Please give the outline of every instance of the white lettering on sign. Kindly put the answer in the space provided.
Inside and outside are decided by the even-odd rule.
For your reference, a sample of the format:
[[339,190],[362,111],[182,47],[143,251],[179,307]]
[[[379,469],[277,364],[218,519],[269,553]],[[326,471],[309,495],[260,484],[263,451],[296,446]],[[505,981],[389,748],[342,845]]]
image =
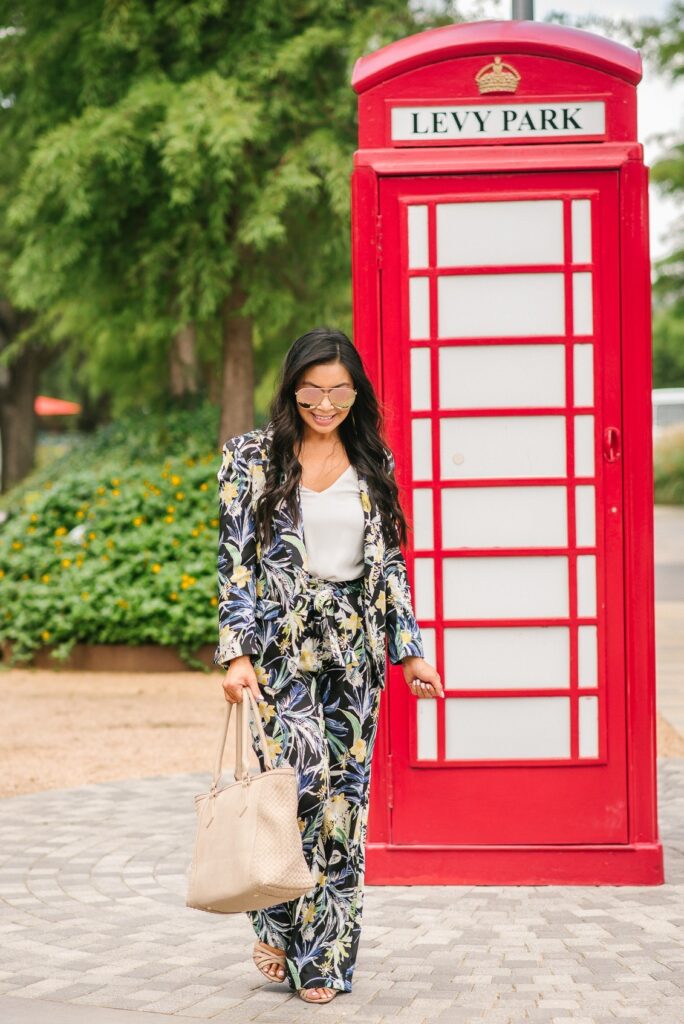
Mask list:
[[516,104],[437,106],[396,106],[391,109],[391,137],[393,141],[413,141],[439,139],[505,138],[586,136],[603,135],[605,131],[605,103],[600,101],[582,103]]

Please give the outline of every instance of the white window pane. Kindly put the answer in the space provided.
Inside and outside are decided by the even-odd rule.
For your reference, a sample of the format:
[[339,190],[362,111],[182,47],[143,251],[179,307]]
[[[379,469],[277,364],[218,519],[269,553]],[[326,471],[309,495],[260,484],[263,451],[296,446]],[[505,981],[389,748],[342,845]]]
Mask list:
[[432,699],[417,699],[416,704],[417,748],[417,759],[437,759],[437,701]]
[[599,752],[598,733],[598,698],[594,696],[580,696],[579,701],[579,714],[578,718],[579,732],[579,757],[597,757]]
[[414,597],[415,613],[417,618],[434,619],[435,615],[434,584],[434,559],[430,558],[416,557],[414,561]]
[[587,687],[596,686],[598,682],[597,626],[579,626],[578,631],[578,685]]
[[440,423],[440,454],[442,479],[512,478],[533,477],[564,477],[566,470],[566,433],[565,418],[561,416],[485,416],[443,418]]
[[425,627],[421,626],[420,628],[425,654],[425,659],[432,665],[436,665],[437,661],[436,646],[436,630],[432,627]]
[[416,410],[429,410],[431,406],[430,352],[429,348],[417,348],[413,347],[410,354],[411,384],[411,409]]
[[429,298],[429,280],[425,277],[410,277],[409,282],[410,332],[410,339],[428,339],[430,335]]
[[428,250],[428,211],[426,205],[409,205],[408,210],[408,232],[409,268],[414,269],[427,267],[429,263]]
[[438,278],[438,329],[440,338],[491,337],[499,338],[529,336],[562,335],[565,329],[564,294],[563,275],[553,273],[445,275]]
[[477,557],[445,558],[443,565],[444,616],[448,618],[463,619],[549,618],[563,617],[568,615],[568,569],[566,557],[552,556],[511,556],[507,557]]
[[564,345],[537,345],[455,346],[442,347],[439,352],[439,408],[469,409],[474,408],[565,407],[565,354]]
[[442,532],[443,544],[445,548],[550,547],[567,545],[567,496],[565,487],[470,487],[466,488],[445,488],[442,492]]
[[569,632],[567,627],[487,627],[475,628],[445,629],[444,637],[445,678],[449,687],[480,689],[504,687],[519,688],[569,686]]
[[593,344],[576,344],[574,348],[574,406],[594,406],[593,362]]
[[578,546],[583,547],[595,546],[596,536],[595,490],[593,486],[578,486],[575,493],[576,505],[576,541]]
[[593,331],[592,294],[592,274],[585,272],[573,273],[573,315],[574,335],[578,336],[585,335],[591,335]]
[[565,697],[473,697],[467,698],[447,698],[445,702],[445,754],[447,758],[489,759],[532,758],[566,758],[570,756],[569,699]]
[[589,477],[594,475],[594,417],[589,415],[575,416],[575,476]]
[[413,493],[413,511],[414,545],[415,549],[432,549],[434,544],[433,519],[433,499],[432,490],[427,488],[414,488]]
[[537,264],[559,264],[563,262],[563,221],[562,200],[515,200],[511,201],[481,201],[438,204],[436,210],[438,266],[486,266]]
[[577,593],[578,613],[579,617],[592,617],[596,615],[596,556],[587,556],[577,557]]
[[573,200],[571,206],[572,232],[572,258],[574,263],[591,263],[591,201],[587,199]]
[[431,421],[427,418],[417,418],[412,421],[412,468],[414,480],[430,480],[432,476],[432,462]]

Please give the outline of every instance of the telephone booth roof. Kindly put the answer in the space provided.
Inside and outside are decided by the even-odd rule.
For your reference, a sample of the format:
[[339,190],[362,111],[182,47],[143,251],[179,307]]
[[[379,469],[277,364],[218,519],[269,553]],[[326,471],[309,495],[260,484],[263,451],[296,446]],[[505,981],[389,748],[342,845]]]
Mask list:
[[394,77],[426,65],[457,57],[488,55],[494,46],[498,53],[521,53],[562,59],[596,69],[635,85],[642,79],[642,63],[640,54],[632,48],[583,30],[529,21],[490,20],[451,25],[427,30],[399,40],[356,60],[351,85],[360,94]]

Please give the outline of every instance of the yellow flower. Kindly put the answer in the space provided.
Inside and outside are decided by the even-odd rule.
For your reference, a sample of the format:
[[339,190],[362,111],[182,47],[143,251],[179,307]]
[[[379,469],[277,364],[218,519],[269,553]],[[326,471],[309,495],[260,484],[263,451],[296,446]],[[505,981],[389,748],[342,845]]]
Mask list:
[[103,554],[100,559],[106,562],[107,562],[110,560],[108,555],[107,554]]
[[117,488],[113,488],[111,492],[113,496],[118,496],[120,492]]
[[[274,707],[266,701],[260,700],[258,703],[259,712],[265,725],[268,723],[275,713]],[[261,672],[264,673],[263,667],[260,666]],[[259,680],[260,685],[262,685],[261,680]]]
[[151,567],[151,569],[154,573],[158,573],[161,569],[161,565],[158,563],[153,563]]
[[178,601],[178,596],[176,592],[172,592],[169,596],[170,600],[174,601]]
[[200,531],[198,529],[194,528],[191,531],[191,536],[195,537],[199,536]]
[[113,478],[112,477],[111,482],[114,487],[118,486],[119,482],[119,478]]
[[96,489],[96,493],[100,495],[106,493],[106,489],[104,486],[100,486]]
[[96,539],[97,534],[93,531],[90,531],[88,535],[88,537],[91,541],[92,540]]
[[54,530],[55,536],[61,536],[65,535],[68,531],[67,531],[66,527],[62,526],[59,527]]
[[184,499],[184,492],[180,491],[176,492],[175,497],[178,501],[180,501]]
[[366,741],[359,737],[349,749],[349,751],[356,759],[358,763],[363,763],[366,755]]
[[308,903],[304,912],[302,916],[302,923],[306,924],[310,923],[313,919],[315,915],[315,904],[312,902]]
[[179,476],[175,474],[171,476],[170,481],[172,486],[178,486],[181,482],[182,478]]
[[22,575],[22,579],[26,580],[30,578],[28,573],[23,573]]
[[20,541],[13,541],[12,544],[13,549],[17,550],[21,550],[23,547],[23,543]]
[[83,510],[78,510],[76,514],[77,518],[81,519],[84,517],[85,513]]
[[62,559],[62,567],[66,568],[70,567],[72,563],[71,559],[67,558],[63,558],[65,559]]
[[168,505],[166,510],[168,514],[172,514],[176,511],[175,506]]
[[168,523],[173,523],[175,518],[171,515],[167,515],[165,518],[165,522]]
[[180,542],[178,538],[172,538],[171,545],[175,547],[179,546]]
[[215,518],[210,521],[210,525],[214,528],[218,527],[219,523],[219,520]]
[[50,579],[50,575],[46,573],[41,576],[41,579],[43,583],[49,583]]
[[128,603],[125,599],[121,598],[119,598],[116,603],[121,607],[124,608],[128,608]]
[[0,578],[4,577],[5,574],[4,570],[0,569]]
[[51,635],[50,631],[46,630],[44,630],[41,635],[43,640],[46,641],[50,639]]
[[202,491],[206,491],[208,487],[208,483],[204,482],[200,484],[199,489]]
[[216,596],[212,596],[210,600],[210,602],[213,606],[217,606],[218,602],[218,600]]
[[90,596],[88,591],[83,591],[80,596],[82,600],[88,600]]
[[250,579],[252,574],[250,569],[242,564],[236,567],[234,572],[230,578],[231,582],[236,583],[240,589],[247,585]]
[[228,480],[221,486],[220,497],[224,504],[228,505],[236,498],[238,491],[237,484],[232,481]]
[[136,516],[133,521],[133,525],[137,527],[138,527],[142,524],[144,520],[142,516]]
[[37,529],[33,526],[28,526],[26,532],[29,534],[34,534],[36,530]]
[[106,546],[111,549],[114,545],[114,542],[112,538],[108,538],[106,542]]
[[39,517],[36,513],[32,513],[30,517],[30,522],[34,522],[38,521]]
[[282,749],[282,743],[273,739],[272,737],[267,737],[267,744],[268,752],[272,760],[275,760],[280,753]]

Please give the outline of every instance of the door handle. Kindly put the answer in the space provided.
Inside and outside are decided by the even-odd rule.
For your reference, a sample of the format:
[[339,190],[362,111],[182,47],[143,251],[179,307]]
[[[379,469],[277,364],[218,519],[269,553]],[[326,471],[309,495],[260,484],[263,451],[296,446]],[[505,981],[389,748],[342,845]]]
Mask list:
[[611,463],[616,461],[620,458],[621,452],[621,440],[619,428],[611,426],[605,429],[603,437],[603,454],[606,461]]

